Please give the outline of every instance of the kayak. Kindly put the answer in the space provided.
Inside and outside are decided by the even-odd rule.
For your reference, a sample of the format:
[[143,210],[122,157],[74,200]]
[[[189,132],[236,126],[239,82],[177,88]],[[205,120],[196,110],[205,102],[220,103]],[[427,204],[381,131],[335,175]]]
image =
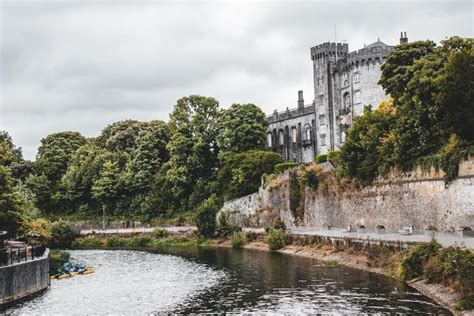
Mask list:
[[88,268],[81,274],[86,275],[91,274],[95,272],[94,269],[90,268]]

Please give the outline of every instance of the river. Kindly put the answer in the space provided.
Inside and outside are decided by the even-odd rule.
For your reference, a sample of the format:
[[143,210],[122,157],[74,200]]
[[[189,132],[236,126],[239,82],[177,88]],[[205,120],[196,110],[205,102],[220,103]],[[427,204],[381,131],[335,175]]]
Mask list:
[[61,280],[52,280],[50,289],[28,301],[16,305],[6,310],[6,314],[123,314],[241,312],[306,314],[313,313],[359,314],[364,313],[395,313],[452,315],[448,311],[406,284],[384,276],[340,266],[328,266],[311,259],[254,250],[237,250],[222,248],[193,249],[170,249],[157,253],[135,251],[93,250],[70,252],[73,258],[95,268],[94,274]]

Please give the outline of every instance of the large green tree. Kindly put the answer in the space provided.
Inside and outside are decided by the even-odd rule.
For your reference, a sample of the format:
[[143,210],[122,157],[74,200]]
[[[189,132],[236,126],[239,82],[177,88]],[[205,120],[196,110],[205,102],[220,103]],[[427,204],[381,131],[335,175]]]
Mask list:
[[227,109],[223,109],[218,122],[219,129],[218,140],[220,149],[222,153],[229,152],[233,152],[238,153],[254,149],[264,149],[266,140],[266,131],[268,124],[265,114],[259,107],[253,104],[234,104]]
[[218,127],[216,123],[219,115],[219,104],[214,98],[192,95],[178,100],[170,117],[170,122],[172,133],[171,139],[167,147],[171,158],[163,167],[159,175],[156,179],[155,186],[160,188],[157,198],[161,208],[169,210],[185,210],[192,208],[210,195],[211,191],[211,184],[215,178],[218,166],[218,156],[219,150],[217,142]]

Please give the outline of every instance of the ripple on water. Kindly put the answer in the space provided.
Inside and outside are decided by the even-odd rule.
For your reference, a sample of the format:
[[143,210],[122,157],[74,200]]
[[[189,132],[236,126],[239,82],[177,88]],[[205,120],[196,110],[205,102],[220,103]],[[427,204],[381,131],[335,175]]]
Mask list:
[[76,313],[81,314],[106,313],[117,314],[134,312],[147,313],[172,311],[175,306],[217,284],[226,277],[225,272],[215,270],[206,265],[193,262],[177,256],[150,253],[135,251],[98,251],[71,251],[72,257],[79,259],[94,267],[96,271],[93,275],[75,277],[70,279],[58,280],[52,280],[50,290],[30,301],[21,304],[6,312],[13,314],[65,314]]

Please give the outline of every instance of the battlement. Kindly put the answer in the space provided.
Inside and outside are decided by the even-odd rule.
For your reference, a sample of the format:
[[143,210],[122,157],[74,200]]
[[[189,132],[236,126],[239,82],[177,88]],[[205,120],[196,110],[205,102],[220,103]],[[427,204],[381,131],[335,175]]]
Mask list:
[[334,43],[327,42],[320,44],[311,48],[311,58],[312,60],[316,60],[329,57],[335,57],[337,51],[337,57],[340,58],[346,58],[348,53],[348,44],[346,43]]
[[356,51],[350,52],[347,59],[347,65],[356,67],[360,65],[364,65],[368,63],[373,62],[383,63],[383,61],[386,57],[394,48],[393,46],[387,45],[380,41],[374,43]]
[[288,108],[284,111],[280,111],[274,110],[273,114],[268,116],[267,115],[267,120],[270,124],[273,123],[286,120],[289,119],[298,117],[303,116],[314,113],[314,104],[309,104],[302,107],[290,109]]

